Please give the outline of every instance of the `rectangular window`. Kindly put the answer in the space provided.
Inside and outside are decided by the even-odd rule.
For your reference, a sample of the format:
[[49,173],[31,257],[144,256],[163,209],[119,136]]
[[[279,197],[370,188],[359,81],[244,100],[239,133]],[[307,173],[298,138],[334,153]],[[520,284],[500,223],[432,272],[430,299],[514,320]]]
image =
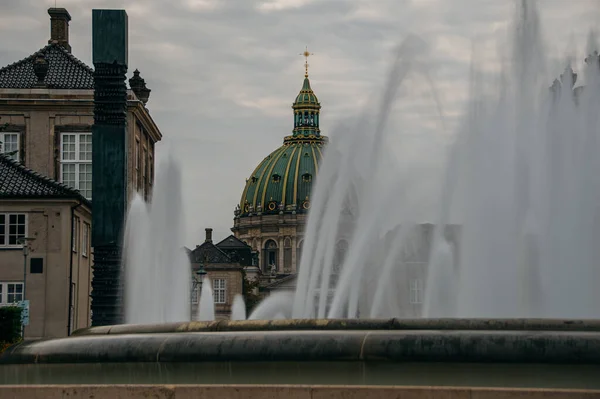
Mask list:
[[84,223],[83,226],[82,248],[82,255],[86,257],[88,256],[89,236],[89,225],[86,223]]
[[92,133],[63,133],[61,136],[61,182],[80,191],[85,198],[91,199],[92,193]]
[[6,218],[7,218],[5,214],[0,214],[0,246],[5,246],[6,244]]
[[214,303],[217,304],[225,304],[226,302],[226,280],[224,279],[216,279],[214,280],[213,281],[213,287]]
[[78,232],[79,218],[75,217],[74,217],[73,221],[72,232],[72,250],[73,252],[77,252],[78,248],[78,243],[79,239]]
[[147,149],[145,148],[143,149],[142,166],[142,188],[141,192],[144,199],[147,200],[147,165],[148,161],[147,154]]
[[6,155],[12,159],[16,161],[20,161],[19,153],[20,147],[20,134],[13,132],[0,132],[0,152]]
[[27,228],[26,221],[26,214],[13,214],[0,214],[0,247],[21,247],[23,243],[19,243],[19,239],[25,237]]
[[23,300],[23,283],[19,282],[3,282],[5,283],[0,282],[0,305],[7,305],[14,304]]
[[139,146],[140,148],[140,143],[138,139],[135,140],[134,157],[135,168],[134,171],[134,188],[136,191],[139,186],[139,173],[140,161],[139,159],[140,155]]
[[420,304],[422,303],[423,291],[423,287],[422,280],[420,279],[414,279],[410,281],[410,303],[413,304]]
[[149,168],[149,178],[148,176],[149,184],[151,185],[153,184],[154,174],[154,164],[153,157],[151,156],[149,156],[148,164]]

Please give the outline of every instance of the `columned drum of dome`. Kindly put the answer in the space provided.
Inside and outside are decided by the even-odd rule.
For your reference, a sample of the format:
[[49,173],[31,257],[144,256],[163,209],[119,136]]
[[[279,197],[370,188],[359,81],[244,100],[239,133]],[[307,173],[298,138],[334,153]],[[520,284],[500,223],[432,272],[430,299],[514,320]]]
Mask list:
[[[311,87],[306,63],[306,71],[301,89],[292,105],[293,115],[293,128],[291,134],[284,137],[282,146],[273,151],[260,162],[248,177],[239,203],[235,211],[233,232],[237,237],[252,246],[259,255],[259,266],[263,273],[272,276],[291,274],[296,272],[307,213],[311,205],[312,187],[318,173],[328,138],[320,134],[320,115],[321,105]],[[273,242],[280,249],[286,247],[287,251],[274,251]],[[271,253],[269,257],[261,255]],[[277,254],[273,262],[273,253]],[[305,57],[311,54],[304,52]]]

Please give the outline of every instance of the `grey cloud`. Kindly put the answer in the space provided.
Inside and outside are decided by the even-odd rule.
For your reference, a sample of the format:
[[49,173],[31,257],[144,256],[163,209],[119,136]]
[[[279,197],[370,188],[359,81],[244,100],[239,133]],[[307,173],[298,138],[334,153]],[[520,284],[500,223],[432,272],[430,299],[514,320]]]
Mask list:
[[[215,239],[228,234],[235,207],[246,179],[254,167],[291,132],[291,104],[302,84],[303,60],[299,55],[307,44],[315,55],[309,60],[312,85],[323,106],[322,131],[328,135],[338,123],[358,116],[385,82],[391,50],[410,32],[422,36],[432,49],[428,65],[451,125],[455,127],[464,107],[473,38],[485,43],[506,40],[504,30],[510,17],[511,2],[492,0],[323,0],[308,2],[304,6],[265,11],[260,0],[207,0],[192,8],[190,0],[58,0],[57,5],[66,7],[72,15],[71,38],[74,55],[91,65],[91,8],[128,8],[130,35],[130,71],[138,67],[152,91],[148,106],[166,138],[159,151],[169,147],[175,152],[183,167],[184,186],[183,190],[188,247],[202,242],[204,227],[215,227]],[[446,145],[453,138],[439,131],[430,91],[419,73],[411,77],[390,121],[390,128],[405,132],[397,151],[412,162],[414,154],[425,153],[429,161],[414,167],[430,176],[440,165]],[[54,5],[54,0],[3,0],[0,6],[0,35],[12,38],[3,42],[0,51],[0,64],[4,65],[26,56],[45,45],[49,34],[47,8]],[[583,53],[588,27],[597,25],[600,8],[596,0],[545,0],[538,2],[549,48],[564,52],[570,42],[578,44],[578,54]],[[498,44],[485,45],[481,69],[493,69]],[[548,73],[561,72],[557,65]],[[422,183],[428,190],[435,183]]]

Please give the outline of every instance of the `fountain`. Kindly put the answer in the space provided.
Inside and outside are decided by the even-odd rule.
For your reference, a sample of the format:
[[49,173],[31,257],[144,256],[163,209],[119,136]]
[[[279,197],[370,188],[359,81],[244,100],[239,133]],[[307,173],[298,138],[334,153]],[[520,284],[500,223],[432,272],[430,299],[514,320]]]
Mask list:
[[231,320],[246,320],[246,305],[243,296],[239,294],[236,294],[233,301],[231,315]]
[[131,324],[179,322],[190,320],[190,265],[187,255],[181,248],[183,237],[183,219],[181,197],[172,194],[181,192],[181,178],[180,167],[170,153],[159,164],[156,174],[155,186],[151,204],[147,206],[143,199],[138,194],[131,204],[126,225],[124,247],[126,251],[124,260],[125,294],[125,322]]
[[198,314],[197,319],[200,321],[215,321],[215,316],[214,301],[212,287],[210,279],[208,277],[204,277],[202,287],[198,309]]
[[[396,294],[404,253],[420,226],[415,209],[403,205],[413,170],[398,170],[389,151],[387,120],[403,79],[412,73],[426,73],[426,44],[412,36],[399,47],[377,112],[367,111],[354,128],[346,130],[344,140],[331,142],[316,182],[296,292],[276,294],[261,302],[247,320],[165,323],[166,310],[159,310],[152,324],[104,326],[77,331],[73,337],[15,345],[0,357],[0,383],[132,384],[219,384],[205,395],[283,396],[295,393],[309,397],[327,388],[330,395],[396,395],[473,397],[479,392],[490,397],[551,394],[538,388],[551,389],[553,397],[597,396],[600,391],[586,392],[571,389],[600,389],[600,324],[596,284],[600,270],[594,262],[599,234],[598,209],[600,185],[595,176],[600,158],[597,150],[600,101],[600,68],[597,54],[588,59],[585,90],[571,91],[574,75],[568,74],[548,91],[535,1],[522,0],[517,7],[511,61],[499,76],[498,86],[486,86],[473,72],[469,109],[447,161],[428,259],[425,318],[397,318],[402,305]],[[340,236],[348,239],[350,250],[341,265],[334,264],[334,246]],[[143,228],[145,221],[143,207],[135,205],[130,213],[133,228]],[[192,397],[202,389],[183,391],[168,387],[173,396]],[[313,385],[306,392],[300,387],[272,387],[277,384]],[[237,386],[228,391],[227,384],[268,384],[260,387]],[[202,296],[210,296],[210,284],[205,281]],[[141,254],[138,247],[127,253],[133,259]],[[209,312],[199,311],[199,318],[211,319]],[[444,388],[402,388],[407,385]],[[331,388],[322,385],[353,385]],[[511,387],[510,391],[488,388]]]

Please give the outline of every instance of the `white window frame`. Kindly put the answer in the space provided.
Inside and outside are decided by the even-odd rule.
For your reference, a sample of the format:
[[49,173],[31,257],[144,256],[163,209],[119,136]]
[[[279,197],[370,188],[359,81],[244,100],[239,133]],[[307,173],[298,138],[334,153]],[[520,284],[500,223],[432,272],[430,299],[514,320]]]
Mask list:
[[17,215],[17,221],[16,225],[19,226],[18,220],[18,216],[24,216],[24,231],[23,235],[17,234],[17,240],[20,238],[27,237],[28,227],[28,217],[27,213],[0,213],[0,215],[4,217],[4,223],[3,227],[0,223],[0,229],[4,228],[4,242],[0,242],[0,248],[22,248],[23,245],[15,242],[15,244],[9,244],[10,240],[10,216]]
[[214,303],[217,304],[227,304],[227,280],[222,278],[220,279],[212,279]]
[[21,134],[20,132],[9,131],[0,132],[0,153],[4,154],[8,152],[5,150],[6,144],[6,136],[16,135],[17,139],[16,144],[16,149],[11,149],[10,153],[11,152],[16,151],[15,155],[8,156],[12,159],[20,163]]
[[410,280],[410,285],[409,289],[410,301],[411,304],[422,304],[423,294],[423,283],[421,279],[414,279]]
[[146,147],[144,146],[142,150],[142,160],[141,165],[142,171],[141,169],[142,176],[141,183],[142,189],[140,190],[145,201],[146,199],[147,201],[147,188],[148,156],[148,152]]
[[[61,133],[60,148],[60,181],[66,184],[70,183],[64,181],[64,169],[65,165],[75,165],[74,172],[74,181],[72,187],[78,190],[80,190],[83,196],[90,200],[92,199],[91,194],[91,188],[89,189],[90,193],[89,194],[81,190],[80,173],[80,165],[91,165],[93,159],[81,159],[80,144],[80,140],[82,136],[87,136],[92,137],[92,132],[79,131],[77,132],[65,132]],[[75,136],[75,159],[64,159],[64,141],[67,136]]]
[[88,256],[89,236],[89,232],[90,228],[89,224],[88,224],[84,222],[83,225],[82,244],[81,253],[82,251],[82,256],[86,257]]
[[[0,306],[8,306],[16,304],[23,300],[23,281],[6,281],[4,282],[0,282]],[[14,291],[13,295],[20,295],[20,300],[12,301],[13,302],[8,302],[9,289],[9,285],[14,285]],[[21,286],[21,292],[19,293],[16,292],[16,286]]]
[[137,191],[138,188],[140,184],[139,185],[140,173],[140,142],[139,138],[135,137],[134,158],[134,189]]

